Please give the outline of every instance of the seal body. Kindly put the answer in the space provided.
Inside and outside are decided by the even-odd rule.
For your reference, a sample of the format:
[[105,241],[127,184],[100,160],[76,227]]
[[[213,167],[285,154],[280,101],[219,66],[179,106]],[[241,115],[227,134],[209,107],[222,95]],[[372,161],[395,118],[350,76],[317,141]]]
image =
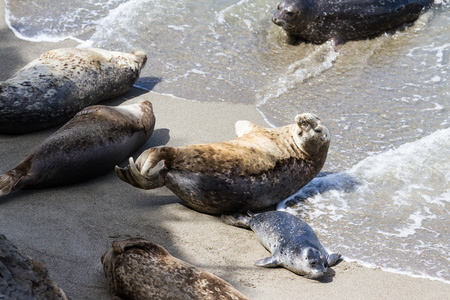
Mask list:
[[299,190],[317,175],[325,162],[330,141],[330,133],[319,118],[309,113],[297,115],[295,124],[277,128],[263,128],[248,121],[240,121],[236,123],[236,131],[238,138],[227,142],[191,145],[179,147],[160,147],[152,148],[142,153],[135,164],[131,157],[129,167],[123,169],[116,167],[116,173],[122,180],[140,188],[149,189],[166,186],[185,202],[190,207],[201,212],[219,214],[261,209],[271,206]]
[[330,40],[340,43],[350,40],[357,40],[374,37],[384,32],[395,29],[404,24],[409,24],[414,22],[419,16],[423,10],[429,7],[433,4],[433,0],[387,0],[385,1],[375,0],[283,0],[278,5],[277,10],[272,17],[272,21],[277,25],[283,27],[291,39],[310,42],[320,44]]
[[146,53],[138,52],[129,54],[93,48],[84,49],[62,48],[47,52],[21,69],[11,78],[0,84],[0,134],[16,134],[39,130],[62,124],[67,121],[83,108],[120,95],[129,90],[136,81],[146,61]]
[[153,132],[155,121],[151,103],[146,101],[136,104],[113,107],[98,105],[88,107],[81,111],[71,120],[60,129],[46,139],[17,166],[0,176],[0,196],[5,195],[12,190],[47,187],[70,184],[98,176],[112,169],[125,158],[145,144]]
[[321,244],[312,228],[305,222],[293,215],[282,211],[272,211],[264,213],[244,215],[222,216],[223,221],[228,224],[253,230],[265,248],[271,252],[273,256],[259,260],[255,264],[262,267],[274,267],[281,266],[297,274],[313,279],[325,276],[329,267],[335,265],[342,255],[338,254],[328,254]]
[[206,299],[248,299],[228,283],[220,278],[174,257],[169,254],[164,248],[157,244],[141,238],[133,238],[126,240],[112,242],[112,247],[102,257],[103,268],[109,284],[112,295],[120,299],[137,299],[141,300],[152,299]]
[[21,254],[18,250],[12,243],[8,241],[4,235],[0,235],[0,299],[40,300],[50,299],[59,300],[68,300],[65,294],[50,277],[46,267],[40,262],[32,259]]

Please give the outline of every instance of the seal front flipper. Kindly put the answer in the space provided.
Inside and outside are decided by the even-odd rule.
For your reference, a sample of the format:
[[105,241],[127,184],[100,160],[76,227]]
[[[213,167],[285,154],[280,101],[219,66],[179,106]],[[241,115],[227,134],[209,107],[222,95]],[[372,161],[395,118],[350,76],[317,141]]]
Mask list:
[[329,267],[334,266],[341,258],[341,254],[339,253],[335,253],[330,255],[327,257],[327,262]]
[[256,266],[263,267],[277,267],[281,265],[280,259],[274,256],[272,256],[270,257],[264,258],[259,260],[254,263]]
[[221,218],[222,221],[227,224],[230,225],[243,228],[250,229],[250,222],[251,218],[247,215],[243,214],[234,214],[230,215],[222,215]]

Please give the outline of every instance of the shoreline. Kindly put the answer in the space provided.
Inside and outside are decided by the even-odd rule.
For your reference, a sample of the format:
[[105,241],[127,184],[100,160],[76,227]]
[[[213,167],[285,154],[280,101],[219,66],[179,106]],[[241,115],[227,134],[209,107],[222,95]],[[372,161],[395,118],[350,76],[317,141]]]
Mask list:
[[[136,189],[119,181],[113,171],[101,177],[79,184],[53,189],[18,191],[0,199],[0,234],[4,234],[21,252],[45,264],[51,277],[71,299],[110,299],[108,286],[100,264],[100,258],[110,245],[112,240],[134,236],[142,236],[160,244],[174,256],[215,274],[230,283],[241,292],[252,299],[297,299],[302,298],[329,299],[330,295],[335,299],[443,299],[450,293],[450,285],[437,279],[422,278],[365,267],[355,262],[343,261],[333,268],[328,282],[320,282],[300,277],[282,268],[267,269],[254,266],[253,262],[268,255],[252,232],[223,224],[218,217],[198,213],[182,205],[180,200],[165,188],[148,191]],[[234,123],[241,119],[247,119],[266,127],[265,121],[255,105],[187,101],[167,95],[158,94],[133,87],[129,92],[118,98],[100,103],[117,105],[121,103],[148,100],[153,103],[156,119],[155,132],[148,143],[133,156],[150,147],[164,144],[175,146],[195,143],[212,142],[234,138]],[[0,67],[0,81],[7,79],[27,63],[50,49],[77,46],[77,41],[67,40],[56,42],[32,42],[18,39],[6,25],[4,1],[0,1]],[[4,172],[13,167],[42,140],[57,129],[16,136],[0,136],[0,172]]]

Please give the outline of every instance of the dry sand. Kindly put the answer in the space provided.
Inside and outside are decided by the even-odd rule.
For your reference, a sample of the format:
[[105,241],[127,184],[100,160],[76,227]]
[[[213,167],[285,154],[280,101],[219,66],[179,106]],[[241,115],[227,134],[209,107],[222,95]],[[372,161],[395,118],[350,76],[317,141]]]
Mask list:
[[[73,299],[110,299],[107,283],[101,267],[100,257],[115,239],[139,236],[147,238],[162,245],[173,255],[219,276],[232,284],[251,299],[444,299],[450,295],[450,285],[442,282],[412,277],[364,267],[344,261],[332,268],[331,275],[321,282],[302,278],[282,268],[267,269],[254,266],[252,262],[269,255],[251,231],[225,225],[217,217],[199,213],[187,208],[166,188],[148,191],[140,190],[121,182],[112,171],[104,176],[79,184],[59,188],[14,192],[0,199],[0,233],[4,234],[25,254],[44,263],[47,267],[53,280]],[[134,88],[124,96],[105,103],[115,105],[128,101],[132,102],[146,100],[152,101],[157,121],[154,134],[148,143],[134,155],[135,157],[148,147],[165,144],[173,146],[195,143],[220,141],[234,138],[234,124],[237,120],[246,119],[266,127],[265,122],[254,106],[237,104],[215,104],[186,101]],[[0,0],[0,81],[7,79],[26,64],[48,50],[56,48],[76,46],[76,42],[70,40],[58,43],[36,43],[19,40],[7,27],[4,20],[4,2]],[[0,173],[4,172],[15,166],[39,143],[57,129],[52,129],[36,133],[17,136],[0,136]],[[151,68],[153,63],[150,52],[146,68]]]

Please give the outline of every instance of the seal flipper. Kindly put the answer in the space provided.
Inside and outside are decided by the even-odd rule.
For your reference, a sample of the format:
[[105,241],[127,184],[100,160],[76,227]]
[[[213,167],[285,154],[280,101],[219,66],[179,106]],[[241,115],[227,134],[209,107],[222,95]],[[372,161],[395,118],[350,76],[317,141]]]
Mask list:
[[11,172],[7,172],[7,173],[0,175],[0,197],[6,195],[12,191],[14,186],[17,181],[10,173]]
[[335,253],[330,255],[327,257],[327,262],[329,267],[334,266],[341,258],[341,254],[339,253]]
[[263,267],[277,267],[281,265],[281,264],[280,260],[276,257],[275,256],[271,256],[271,257],[264,258],[259,260],[254,263],[256,266]]
[[248,216],[244,214],[235,214],[231,215],[222,215],[221,218],[222,221],[227,224],[230,225],[243,228],[250,229],[250,223],[251,217]]
[[165,177],[168,171],[168,169],[164,167],[163,162],[161,162],[162,166],[157,170],[155,172],[149,173],[145,176],[143,176],[137,167],[132,157],[129,157],[129,167],[123,168],[116,166],[115,169],[116,174],[121,180],[130,184],[133,186],[144,189],[152,189],[164,186],[165,182]]
[[0,176],[0,197],[3,196],[7,195],[9,193],[13,190],[21,189],[22,187],[26,185],[26,182],[30,181],[31,178],[28,176],[23,176],[20,172],[20,174],[14,169],[13,169],[1,175]]

